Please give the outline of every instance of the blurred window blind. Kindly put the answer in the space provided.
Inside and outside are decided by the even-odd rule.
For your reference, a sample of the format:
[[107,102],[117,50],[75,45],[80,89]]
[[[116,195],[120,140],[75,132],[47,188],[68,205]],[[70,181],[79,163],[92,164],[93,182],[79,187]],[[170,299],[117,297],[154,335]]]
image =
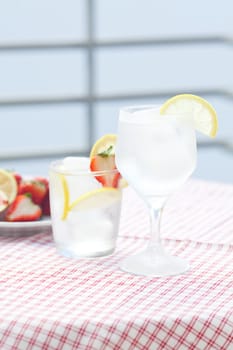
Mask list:
[[233,4],[227,0],[216,2],[198,0],[192,3],[184,0],[168,0],[135,2],[135,0],[56,0],[33,2],[29,0],[0,0],[0,118],[2,129],[0,141],[0,159],[36,157],[69,154],[87,154],[94,140],[106,132],[116,132],[118,108],[124,104],[161,102],[168,97],[177,93],[188,92],[200,95],[207,98],[215,105],[220,117],[220,132],[215,142],[199,138],[200,145],[212,144],[232,150],[233,128],[233,120],[229,117],[233,107],[233,99],[232,90],[233,80],[231,64],[233,56],[232,45],[232,16]]

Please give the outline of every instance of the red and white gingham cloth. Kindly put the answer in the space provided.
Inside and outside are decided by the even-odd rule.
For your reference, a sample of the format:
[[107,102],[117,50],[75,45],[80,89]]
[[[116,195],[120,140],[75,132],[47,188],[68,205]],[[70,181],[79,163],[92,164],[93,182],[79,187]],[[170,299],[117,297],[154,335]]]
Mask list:
[[0,237],[0,350],[28,350],[32,349],[67,350],[71,349],[90,350],[130,350],[163,349],[167,350],[206,349],[233,349],[233,186],[191,180],[168,203],[165,209],[162,224],[162,235],[164,246],[173,253],[191,260],[191,270],[184,275],[162,278],[152,278],[130,275],[119,270],[118,264],[121,259],[142,249],[148,243],[149,229],[148,214],[143,203],[130,188],[125,190],[120,233],[115,254],[105,258],[73,260],[58,256],[51,235],[43,233],[29,237]]

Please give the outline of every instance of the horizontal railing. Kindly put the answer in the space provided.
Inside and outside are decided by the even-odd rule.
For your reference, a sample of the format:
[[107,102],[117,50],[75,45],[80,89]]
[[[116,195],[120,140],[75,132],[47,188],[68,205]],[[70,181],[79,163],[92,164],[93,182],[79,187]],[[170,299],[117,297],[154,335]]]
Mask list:
[[[155,99],[164,98],[175,95],[181,92],[180,90],[167,90],[165,91],[156,92],[152,91],[135,93],[126,92],[122,94],[106,94],[96,95],[88,96],[90,95],[81,96],[77,95],[57,96],[48,96],[28,97],[8,98],[0,99],[0,108],[5,107],[10,107],[47,105],[72,104],[82,103],[87,104],[91,102],[97,103],[98,102],[115,102],[129,100],[136,100]],[[233,100],[233,92],[226,89],[213,88],[211,89],[189,89],[193,94],[205,96],[219,97],[227,99]],[[187,94],[189,92],[186,90]]]
[[155,46],[190,45],[198,44],[211,45],[216,44],[233,45],[233,38],[225,36],[204,36],[182,37],[178,37],[172,37],[144,39],[138,38],[134,39],[96,40],[70,41],[50,41],[32,42],[28,41],[24,42],[18,42],[0,43],[0,51],[19,51],[50,50],[54,50],[87,49],[91,46],[92,49],[101,48],[110,48],[148,46],[146,47]]
[[[56,148],[51,148],[47,150],[19,151],[8,151],[0,153],[0,160],[4,161],[11,160],[15,160],[22,159],[20,160],[33,159],[39,159],[44,158],[42,159],[50,158],[70,156],[88,156],[90,151],[84,148],[77,151],[77,148],[71,147],[73,148],[66,148],[60,149]],[[198,141],[198,148],[216,148],[223,149],[228,152],[233,153],[233,144],[229,141],[222,139],[223,140],[211,141]]]

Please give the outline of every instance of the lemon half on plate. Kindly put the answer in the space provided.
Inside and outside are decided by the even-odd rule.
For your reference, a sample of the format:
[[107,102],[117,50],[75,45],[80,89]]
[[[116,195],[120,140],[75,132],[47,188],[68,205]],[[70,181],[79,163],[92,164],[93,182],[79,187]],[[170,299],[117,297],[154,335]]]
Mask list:
[[0,169],[0,191],[2,191],[5,195],[7,197],[9,205],[11,203],[12,203],[15,198],[16,197],[18,188],[17,187],[17,183],[13,174],[3,169]]
[[169,99],[161,106],[160,111],[161,114],[177,114],[182,113],[186,114],[192,118],[194,123],[195,129],[206,135],[210,137],[215,137],[217,133],[218,127],[218,122],[217,115],[215,110],[209,102],[202,98],[198,96],[190,94],[181,94],[173,97]]

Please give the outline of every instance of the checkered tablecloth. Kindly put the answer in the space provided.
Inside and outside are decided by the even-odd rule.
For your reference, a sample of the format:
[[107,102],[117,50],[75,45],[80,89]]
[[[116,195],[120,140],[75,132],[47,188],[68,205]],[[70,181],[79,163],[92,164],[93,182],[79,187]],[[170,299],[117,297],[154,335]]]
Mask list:
[[144,204],[130,188],[125,190],[120,231],[116,253],[109,257],[89,260],[74,260],[59,256],[56,252],[51,234],[43,233],[28,237],[0,237],[0,350],[28,350],[32,349],[67,350],[71,349],[90,350],[129,350],[163,349],[167,350],[204,349],[233,349],[233,186],[193,180],[185,185],[167,204],[162,222],[162,235],[164,246],[174,254],[187,258],[191,264],[191,270],[184,275],[162,278],[152,278],[130,275],[119,270],[118,264],[121,259],[140,250],[147,244],[149,235],[149,218]]

